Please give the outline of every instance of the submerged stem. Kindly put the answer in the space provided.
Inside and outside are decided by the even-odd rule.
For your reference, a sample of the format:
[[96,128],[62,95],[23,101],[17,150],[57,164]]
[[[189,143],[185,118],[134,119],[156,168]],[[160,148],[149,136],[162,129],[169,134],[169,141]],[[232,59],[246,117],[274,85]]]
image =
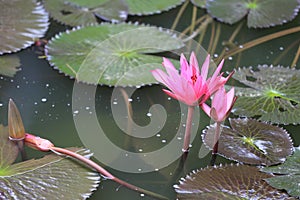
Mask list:
[[257,45],[268,41],[276,38],[284,36],[290,34],[298,32],[300,32],[300,26],[299,26],[297,27],[296,27],[288,29],[271,34],[264,36],[246,43],[239,46],[242,46],[242,49],[241,47],[237,47],[227,52],[223,59],[225,59],[236,54],[241,52],[252,47]]
[[67,149],[62,148],[53,146],[49,149],[53,151],[53,152],[57,152],[74,158],[81,161],[89,166],[94,169],[106,178],[114,181],[128,188],[138,192],[143,193],[150,196],[160,199],[167,199],[167,198],[163,196],[147,190],[141,188],[126,182],[116,177],[106,170],[93,161],[81,155]]
[[193,116],[195,107],[193,106],[188,106],[188,110],[186,122],[185,133],[184,138],[184,142],[182,151],[184,152],[188,152],[189,150],[190,141],[191,133],[191,129]]

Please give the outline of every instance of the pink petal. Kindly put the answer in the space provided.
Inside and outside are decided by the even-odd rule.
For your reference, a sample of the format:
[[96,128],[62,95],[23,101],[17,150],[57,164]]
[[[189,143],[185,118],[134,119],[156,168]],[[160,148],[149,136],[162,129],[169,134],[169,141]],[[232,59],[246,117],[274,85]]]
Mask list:
[[205,61],[202,66],[201,71],[201,75],[204,80],[208,79],[207,78],[208,72],[210,61],[210,55],[208,54]]
[[182,72],[180,72],[182,77],[183,77],[187,80],[189,80],[191,76],[189,70],[189,66],[187,61],[184,55],[182,54],[181,53],[180,60],[180,67],[181,65],[180,71]]
[[212,81],[214,81],[218,75],[219,75],[224,63],[224,59],[223,59],[220,64],[219,64],[212,77],[211,78]]
[[232,108],[231,107],[235,96],[234,92],[234,88],[233,86],[227,94],[227,106],[226,107],[228,112],[228,109]]
[[211,109],[207,104],[203,103],[202,105],[201,103],[201,107],[204,112],[209,116],[210,116]]
[[194,52],[192,52],[190,56],[190,65],[193,71],[193,74],[197,74],[198,76],[199,72],[199,67],[197,59]]
[[169,83],[168,79],[168,75],[160,69],[154,69],[156,70],[152,70],[151,72],[154,78],[159,82],[167,86]]

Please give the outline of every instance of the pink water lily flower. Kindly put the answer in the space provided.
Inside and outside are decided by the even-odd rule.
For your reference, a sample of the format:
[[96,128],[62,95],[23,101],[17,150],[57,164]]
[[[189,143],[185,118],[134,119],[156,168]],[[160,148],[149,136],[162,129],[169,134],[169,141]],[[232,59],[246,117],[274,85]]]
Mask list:
[[201,106],[201,107],[206,114],[211,117],[214,121],[219,122],[221,122],[225,120],[230,113],[231,110],[237,98],[234,94],[234,88],[231,88],[231,89],[227,94],[224,87],[221,87],[214,95],[212,100],[211,107],[204,103]]
[[226,78],[221,75],[223,75],[223,71],[221,74],[220,72],[222,68],[224,63],[224,59],[222,60],[215,71],[211,77],[207,78],[208,74],[209,67],[210,61],[210,55],[208,55],[202,67],[201,71],[201,75],[204,80],[206,80],[206,82],[208,89],[209,94],[212,95],[221,87],[223,87],[231,76],[232,76],[234,72],[231,72]]
[[207,85],[205,81],[202,77],[199,72],[199,68],[198,63],[196,57],[193,52],[190,57],[190,63],[188,63],[184,55],[181,53],[180,62],[180,74],[174,66],[167,58],[163,58],[163,65],[166,69],[167,73],[166,73],[160,69],[153,70],[152,73],[155,79],[166,86],[169,90],[163,88],[163,91],[172,97],[181,101],[190,106],[196,106],[205,102],[209,98],[209,94]]

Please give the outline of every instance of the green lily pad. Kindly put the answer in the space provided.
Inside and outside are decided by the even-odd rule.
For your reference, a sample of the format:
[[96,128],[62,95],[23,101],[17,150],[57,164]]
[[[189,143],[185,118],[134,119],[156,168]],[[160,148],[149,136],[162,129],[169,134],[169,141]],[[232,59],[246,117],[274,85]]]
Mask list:
[[0,74],[7,76],[12,77],[15,75],[18,70],[17,68],[21,65],[19,57],[18,57],[14,55],[4,55],[0,56]]
[[181,179],[180,184],[174,186],[177,194],[177,198],[181,200],[194,199],[200,200],[231,199],[285,199],[289,197],[285,192],[276,189],[268,185],[264,180],[264,179],[272,177],[272,175],[260,172],[258,168],[252,166],[242,165],[227,165],[223,166],[219,166],[209,167],[199,170],[193,171],[192,173]]
[[7,0],[3,0],[1,4],[0,11],[0,16],[1,20],[0,27],[0,54],[7,53],[15,52],[32,45],[37,38],[43,37],[48,27],[48,15],[41,4],[33,0],[13,0],[15,1]]
[[162,12],[162,11],[166,11],[179,5],[183,3],[185,1],[183,0],[165,0],[161,1],[155,0],[126,0],[129,10],[129,14],[134,15],[145,15],[158,14]]
[[67,25],[74,26],[87,25],[94,24],[98,23],[99,18],[104,20],[118,22],[126,20],[127,16],[128,10],[127,4],[122,0],[95,0],[91,1],[81,0],[45,0],[44,3],[46,9],[51,15],[51,17],[60,22]]
[[[245,118],[243,119],[229,119],[231,128],[222,124],[222,131],[219,139],[218,150],[218,154],[219,154],[229,159],[248,164],[259,165],[266,165],[268,166],[284,162],[287,156],[291,155],[293,151],[293,144],[288,132],[278,126],[274,126],[270,124],[252,119]],[[202,135],[203,141],[211,150],[214,145],[215,124],[207,128]]]
[[251,117],[258,117],[259,120],[268,121],[280,124],[298,124],[300,121],[300,71],[295,69],[286,68],[279,66],[276,67],[264,65],[258,65],[256,72],[252,67],[239,69],[232,77],[251,88],[235,87],[238,98],[232,111],[237,115]]
[[206,0],[191,0],[191,1],[194,5],[199,7],[204,8],[206,7]]
[[[83,199],[88,198],[93,190],[95,190],[98,185],[100,179],[99,174],[77,162],[69,158],[66,158],[52,154],[39,159],[34,159],[14,164],[12,164],[18,156],[18,147],[9,139],[8,128],[3,126],[0,123],[0,199],[22,199],[26,200],[37,199]],[[87,149],[72,148],[70,150],[74,151],[89,158],[91,154]]]
[[159,56],[154,56],[149,54],[178,49],[184,46],[184,43],[169,32],[165,32],[155,27],[129,24],[103,24],[99,26],[91,26],[69,32],[63,33],[50,40],[46,48],[46,52],[47,58],[51,64],[67,75],[74,77],[79,81],[94,84],[116,85],[129,86],[139,86],[156,82],[150,71],[157,68],[162,68],[161,63],[163,59]]
[[[40,159],[26,161],[12,165],[4,170],[6,171],[0,175],[0,195],[1,199],[9,199],[13,197],[17,199],[84,199],[88,198],[98,185],[100,177],[96,172],[93,172],[88,168],[71,159],[58,156],[51,154],[53,155],[48,155]],[[90,152],[83,149],[77,150],[77,153],[84,155]]]
[[260,28],[273,26],[282,24],[295,18],[298,12],[299,8],[299,2],[296,0],[283,1],[281,0],[209,0],[206,4],[207,11],[214,17],[220,21],[232,24],[242,19],[247,15],[248,27]]
[[300,196],[300,186],[299,188],[300,182],[300,147],[296,147],[293,155],[287,158],[286,162],[280,165],[276,166],[268,167],[261,169],[261,171],[270,173],[279,174],[281,174],[280,175],[272,177],[273,178],[267,178],[266,180],[272,187],[285,190],[291,195],[299,198]]

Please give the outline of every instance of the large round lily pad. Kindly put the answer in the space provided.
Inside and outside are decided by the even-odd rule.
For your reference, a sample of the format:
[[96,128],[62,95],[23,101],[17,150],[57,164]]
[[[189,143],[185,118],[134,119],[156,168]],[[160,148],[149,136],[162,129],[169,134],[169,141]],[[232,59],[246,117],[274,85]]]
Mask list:
[[272,177],[272,175],[260,172],[258,168],[252,166],[242,165],[227,165],[223,166],[208,167],[200,170],[194,171],[190,174],[180,180],[180,184],[174,186],[177,193],[177,198],[181,200],[193,199],[202,200],[231,199],[237,199],[241,200],[248,199],[285,199],[289,198],[289,195],[282,191],[274,188],[267,184],[263,179]]
[[249,87],[235,87],[238,98],[232,111],[237,115],[251,117],[257,117],[261,120],[281,124],[298,124],[300,121],[300,71],[295,69],[287,68],[280,66],[274,66],[260,65],[256,68],[249,67],[247,68],[240,68],[232,77]]
[[287,158],[286,162],[280,165],[268,167],[261,169],[261,171],[266,172],[277,174],[278,175],[270,178],[265,179],[269,184],[275,188],[282,189],[286,190],[289,194],[298,198],[300,197],[300,186],[299,188],[300,182],[300,147],[296,147],[293,155]]
[[117,22],[123,21],[127,19],[128,7],[126,3],[122,0],[95,0],[91,1],[81,0],[67,0],[69,1],[61,0],[45,0],[44,2],[46,10],[50,13],[51,17],[60,22],[67,25],[74,26],[97,24],[99,19],[110,21]]
[[15,52],[27,47],[33,44],[36,39],[43,37],[48,27],[48,15],[41,4],[34,0],[13,0],[15,1],[7,0],[2,0],[0,8],[0,17],[1,21],[0,26],[0,54],[7,53]]
[[278,0],[208,0],[206,4],[206,8],[211,15],[221,21],[232,24],[242,19],[247,15],[248,27],[260,28],[264,27],[268,27],[282,24],[295,18],[298,12],[299,8],[299,2],[296,0],[290,0],[286,1]]
[[162,67],[161,63],[163,58],[151,54],[180,48],[184,46],[183,42],[172,34],[155,27],[129,24],[103,24],[99,26],[91,26],[58,35],[50,41],[46,47],[46,55],[50,63],[69,76],[74,77],[79,81],[95,84],[131,86],[139,86],[156,82],[151,73],[151,70]]
[[[219,140],[218,150],[218,154],[226,157],[232,160],[235,160],[244,163],[258,165],[272,165],[284,162],[287,156],[291,155],[293,151],[293,144],[289,135],[285,130],[277,126],[262,122],[252,119],[245,118],[243,119],[229,119],[231,128],[222,124],[222,131]],[[203,142],[212,150],[214,143],[215,125],[212,125],[205,130],[203,136]]]
[[[15,143],[9,140],[8,128],[3,126],[0,123],[0,199],[20,199],[24,200],[39,199],[84,199],[88,198],[98,185],[100,178],[99,174],[79,163],[69,158],[66,158],[55,155],[48,155],[40,159],[33,159],[13,164],[18,154],[18,148]],[[70,150],[75,151],[78,153],[87,157],[91,156],[90,152],[86,149],[72,148]]]

